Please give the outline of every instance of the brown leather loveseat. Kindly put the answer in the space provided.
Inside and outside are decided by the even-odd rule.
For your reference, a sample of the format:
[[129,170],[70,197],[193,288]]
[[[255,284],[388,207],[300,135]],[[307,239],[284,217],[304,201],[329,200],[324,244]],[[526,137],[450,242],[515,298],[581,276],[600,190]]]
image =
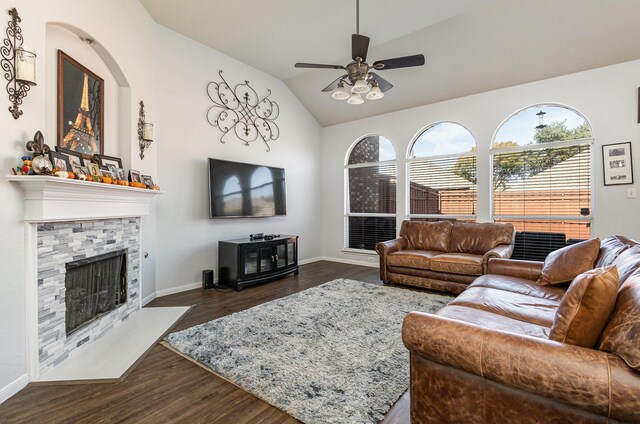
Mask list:
[[386,283],[396,283],[455,293],[461,293],[479,276],[485,273],[490,258],[509,258],[513,250],[515,231],[512,224],[455,222],[448,221],[426,222],[405,220],[402,224],[399,239],[377,243],[376,249],[380,259],[380,279]]
[[[403,340],[411,355],[411,423],[581,423],[640,422],[640,244],[625,237],[615,236],[604,239],[580,243],[578,255],[551,254],[544,263],[497,259],[489,261],[487,274],[480,277],[461,295],[434,315],[417,312],[408,313],[403,325]],[[570,279],[567,269],[584,267],[591,260],[591,268]],[[568,278],[571,283],[555,284]]]

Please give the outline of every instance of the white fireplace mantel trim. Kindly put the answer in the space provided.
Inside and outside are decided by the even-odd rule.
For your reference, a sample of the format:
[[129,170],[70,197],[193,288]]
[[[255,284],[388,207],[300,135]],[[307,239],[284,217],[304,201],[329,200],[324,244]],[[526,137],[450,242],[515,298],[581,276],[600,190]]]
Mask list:
[[150,215],[150,201],[156,196],[164,192],[159,191],[100,183],[66,179],[48,176],[8,176],[8,180],[18,184],[24,192],[25,206],[25,222],[43,222],[102,219]]

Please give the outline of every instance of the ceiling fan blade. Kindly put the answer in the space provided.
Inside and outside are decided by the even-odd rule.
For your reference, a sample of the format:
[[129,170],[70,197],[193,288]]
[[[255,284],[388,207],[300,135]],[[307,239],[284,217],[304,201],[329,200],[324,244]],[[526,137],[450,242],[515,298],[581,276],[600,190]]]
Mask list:
[[319,64],[307,63],[296,63],[294,66],[297,68],[312,68],[333,69],[345,69],[345,67],[340,65]]
[[380,76],[373,72],[369,72],[369,74],[373,80],[377,83],[379,87],[382,92],[385,92],[389,90],[393,87],[393,85]]
[[338,78],[322,90],[320,91],[325,92],[329,92],[334,90],[338,85],[341,80],[349,76],[345,74],[345,75],[342,76]]
[[352,57],[355,61],[357,57],[361,58],[362,62],[365,62],[368,50],[369,42],[370,41],[369,37],[364,36],[359,34],[352,34]]
[[421,66],[425,64],[425,57],[421,54],[415,55],[395,58],[382,60],[374,62],[373,67],[378,70],[385,70],[418,66]]

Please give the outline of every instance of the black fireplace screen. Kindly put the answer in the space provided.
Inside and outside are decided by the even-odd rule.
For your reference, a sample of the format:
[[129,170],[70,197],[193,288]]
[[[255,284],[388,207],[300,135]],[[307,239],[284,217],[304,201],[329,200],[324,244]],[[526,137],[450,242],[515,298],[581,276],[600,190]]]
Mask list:
[[66,290],[65,300],[66,304],[66,332],[68,336],[84,324],[89,322],[125,303],[127,299],[127,277],[126,273],[127,265],[126,250],[122,249],[102,255],[67,263],[65,280]]

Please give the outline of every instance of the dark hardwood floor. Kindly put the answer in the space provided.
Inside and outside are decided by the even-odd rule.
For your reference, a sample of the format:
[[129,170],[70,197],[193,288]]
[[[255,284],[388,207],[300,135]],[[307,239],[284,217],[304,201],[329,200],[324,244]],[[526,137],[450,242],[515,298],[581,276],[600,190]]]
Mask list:
[[[0,423],[254,423],[298,423],[292,417],[158,344],[123,382],[90,384],[37,386],[31,384],[0,406]],[[348,278],[380,284],[378,269],[323,261],[302,266],[298,276],[289,276],[275,282],[246,288],[243,292],[197,289],[156,299],[148,306],[167,306],[196,305],[173,330],[180,330],[321,284],[336,278]],[[409,423],[408,391],[388,413],[383,424]]]

